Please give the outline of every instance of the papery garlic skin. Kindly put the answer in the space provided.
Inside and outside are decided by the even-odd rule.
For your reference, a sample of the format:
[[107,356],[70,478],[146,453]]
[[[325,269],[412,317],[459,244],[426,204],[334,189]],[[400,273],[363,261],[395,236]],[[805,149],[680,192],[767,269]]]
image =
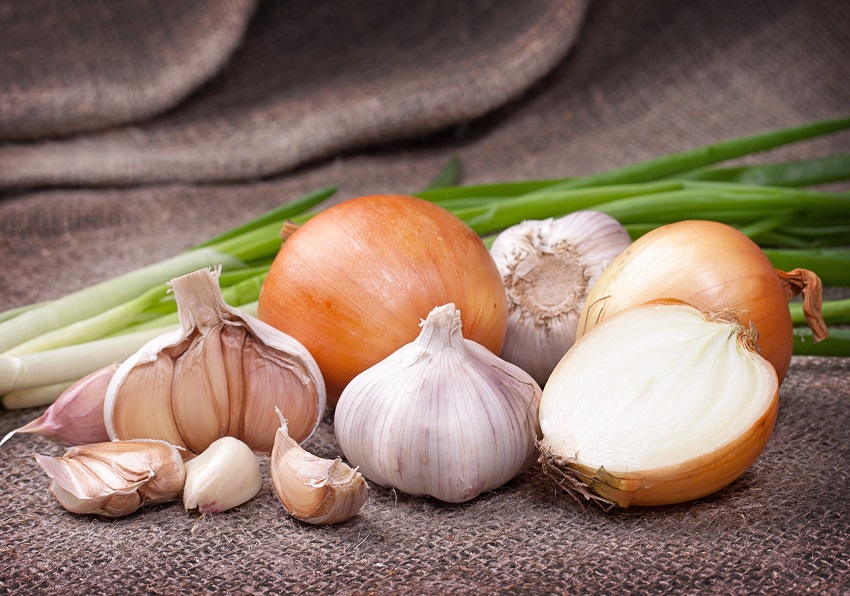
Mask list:
[[178,499],[183,488],[186,474],[182,456],[175,447],[163,441],[153,440],[103,442],[71,448],[60,458],[35,454],[36,460],[48,476],[52,477],[51,491],[63,507],[70,512],[81,514],[90,514],[113,518],[131,514],[141,507]]
[[490,251],[504,282],[508,303],[508,326],[506,338],[500,357],[518,366],[530,374],[542,387],[560,359],[575,341],[579,319],[588,294],[605,269],[631,242],[629,234],[616,219],[597,211],[578,211],[557,219],[526,221],[504,230],[494,241]]
[[76,382],[63,392],[45,411],[41,416],[22,427],[7,434],[0,443],[4,443],[16,433],[30,433],[39,434],[69,445],[85,445],[109,440],[103,416],[103,407],[108,386],[119,365],[113,364],[93,372]]
[[224,302],[218,284],[218,272],[203,269],[172,280],[171,284],[178,306],[181,328],[150,341],[120,366],[108,388],[104,409],[104,417],[109,437],[115,439],[158,438],[184,448],[186,457],[196,456],[221,437],[230,436],[240,439],[257,453],[270,454],[278,423],[273,409],[280,408],[291,421],[290,429],[297,441],[303,441],[315,431],[324,413],[326,402],[325,384],[317,364],[308,351],[293,338]]
[[232,437],[222,437],[214,442],[201,454],[185,463],[186,479],[183,494],[183,503],[186,510],[197,508],[202,514],[212,514],[219,513],[243,504],[258,494],[262,487],[262,475],[258,459],[252,450],[244,442]]
[[271,457],[270,468],[274,488],[283,506],[293,517],[307,523],[318,525],[341,523],[355,516],[368,499],[368,486],[360,472],[349,467],[338,458],[331,460],[318,457],[308,452],[289,436],[285,419],[280,414],[280,423]]
[[734,481],[754,462],[765,447],[777,417],[779,379],[772,365],[755,351],[753,331],[745,329],[726,313],[707,315],[687,304],[665,301],[634,307],[611,317],[580,338],[555,369],[543,393],[540,409],[542,463],[545,471],[567,489],[623,507],[680,503],[710,494]]
[[527,468],[535,460],[538,434],[537,414],[541,388],[526,372],[494,355],[484,347],[462,337],[460,313],[452,303],[434,309],[422,323],[419,338],[356,377],[342,393],[335,412],[334,426],[337,439],[347,460],[358,467],[367,479],[383,486],[393,487],[412,495],[428,495],[447,502],[466,502],[486,491],[498,488]]

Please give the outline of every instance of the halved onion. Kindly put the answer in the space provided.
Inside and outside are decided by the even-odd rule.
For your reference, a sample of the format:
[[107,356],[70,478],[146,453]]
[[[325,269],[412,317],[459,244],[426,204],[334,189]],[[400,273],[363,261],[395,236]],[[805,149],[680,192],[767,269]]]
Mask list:
[[710,315],[679,301],[658,301],[627,309],[595,327],[593,331],[583,336],[558,364],[544,389],[539,412],[543,438],[540,444],[544,471],[569,491],[621,507],[678,503],[703,497],[733,482],[757,459],[767,443],[777,415],[779,382],[774,367],[757,353],[753,343],[754,331],[739,324],[729,312]]

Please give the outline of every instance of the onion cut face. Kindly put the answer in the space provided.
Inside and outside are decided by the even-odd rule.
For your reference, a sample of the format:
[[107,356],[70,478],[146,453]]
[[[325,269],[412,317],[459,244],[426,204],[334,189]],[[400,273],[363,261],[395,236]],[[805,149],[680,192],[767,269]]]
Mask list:
[[419,336],[419,324],[435,307],[452,302],[464,315],[463,335],[498,355],[504,343],[507,326],[507,303],[501,277],[484,243],[474,231],[450,211],[422,199],[400,195],[371,195],[344,201],[317,214],[287,238],[271,266],[258,301],[258,318],[300,341],[318,363],[328,390],[328,404],[334,406],[346,385],[355,377]]
[[598,325],[570,349],[553,372],[541,397],[540,420],[543,438],[540,444],[544,471],[571,493],[622,507],[679,503],[706,496],[736,480],[757,458],[769,440],[777,414],[779,382],[774,367],[754,350],[752,329],[744,327],[726,312],[710,316],[687,304],[671,301],[659,301],[628,309]]
[[812,272],[800,268],[788,273],[775,270],[762,250],[743,233],[728,225],[710,221],[688,220],[660,227],[641,237],[615,259],[599,279],[587,297],[578,326],[579,337],[591,330],[595,325],[624,309],[657,299],[674,299],[683,301],[706,312],[735,310],[743,325],[754,323],[758,331],[760,352],[774,367],[781,383],[787,373],[793,350],[793,325],[787,301],[802,293],[807,324],[813,329],[816,342],[825,338],[828,332],[821,313],[822,288],[820,279]]

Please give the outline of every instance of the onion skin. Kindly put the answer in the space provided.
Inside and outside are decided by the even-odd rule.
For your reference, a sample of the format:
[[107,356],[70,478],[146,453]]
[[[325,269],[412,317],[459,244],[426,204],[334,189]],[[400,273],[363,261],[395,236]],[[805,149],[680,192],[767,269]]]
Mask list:
[[501,277],[484,243],[472,229],[448,211],[428,201],[401,195],[372,195],[349,200],[322,211],[296,230],[284,243],[270,269],[259,298],[257,317],[300,341],[318,362],[328,389],[328,404],[333,406],[350,380],[419,336],[419,324],[435,306],[453,301],[464,316],[464,336],[499,354],[504,342],[507,326],[507,304]]
[[[678,299],[706,312],[717,312],[727,309],[734,310],[745,327],[752,321],[758,333],[759,353],[773,365],[781,383],[788,371],[793,350],[793,325],[787,303],[789,299],[803,288],[792,289],[755,243],[733,227],[715,222],[690,219],[661,227],[639,238],[608,267],[589,294],[579,322],[577,337],[584,335],[600,322],[629,307],[662,298]],[[812,290],[816,295],[814,302],[820,302],[820,280],[811,272],[798,270],[815,283]],[[821,317],[817,307],[816,318]]]

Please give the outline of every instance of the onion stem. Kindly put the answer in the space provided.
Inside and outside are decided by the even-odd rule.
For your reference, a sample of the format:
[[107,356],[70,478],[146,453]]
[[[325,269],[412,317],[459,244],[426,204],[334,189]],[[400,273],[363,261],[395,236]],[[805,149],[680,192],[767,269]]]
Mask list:
[[[831,325],[846,324],[850,324],[850,299],[824,301],[822,304],[822,314],[826,323]],[[792,321],[795,325],[805,325],[806,323],[803,313],[802,303],[798,302],[791,302],[790,306]]]

